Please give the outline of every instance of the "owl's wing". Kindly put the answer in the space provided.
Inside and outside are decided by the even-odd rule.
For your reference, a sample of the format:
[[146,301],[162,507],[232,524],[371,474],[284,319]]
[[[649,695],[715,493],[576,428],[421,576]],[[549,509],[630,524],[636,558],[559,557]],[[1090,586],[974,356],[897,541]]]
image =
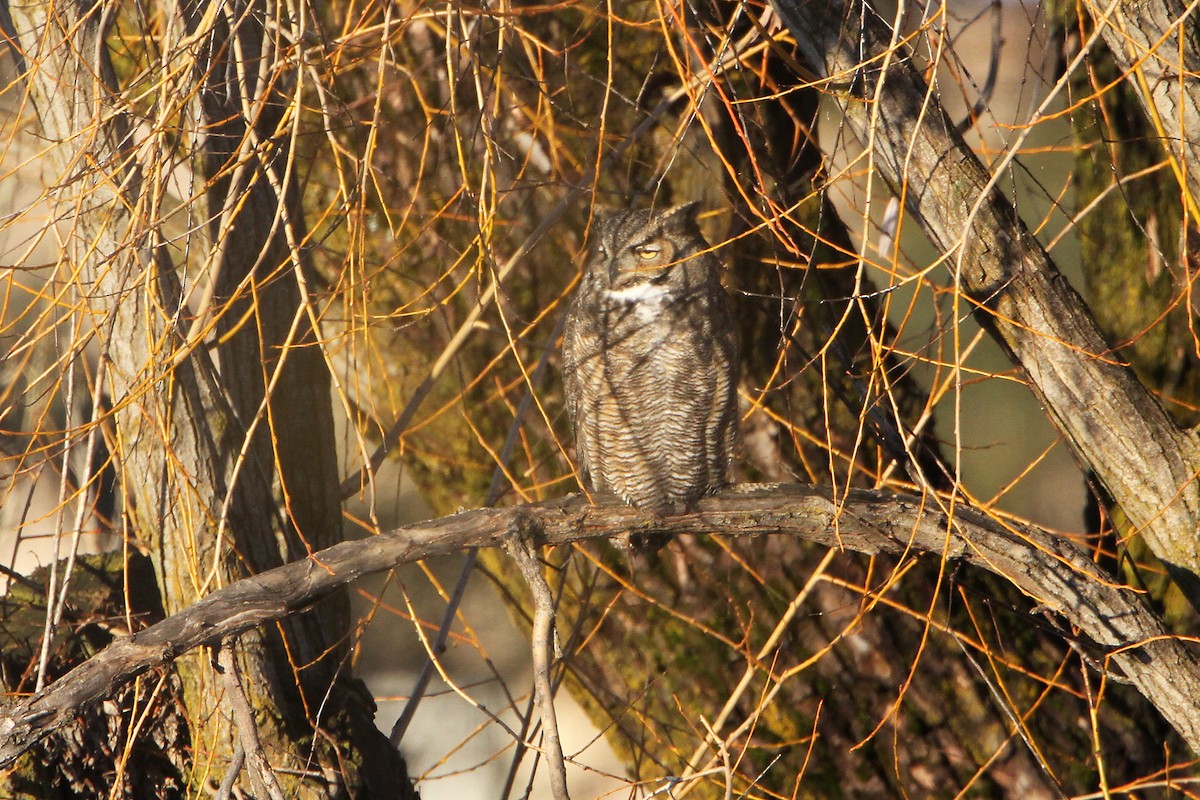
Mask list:
[[720,488],[728,482],[731,463],[738,436],[739,415],[737,389],[740,378],[740,343],[735,322],[732,300],[719,285],[714,288],[713,306],[714,332],[714,392],[711,398],[707,416],[710,468],[713,479],[712,489]]
[[566,407],[572,423],[576,454],[576,465],[581,483],[588,488],[594,488],[589,468],[590,460],[590,437],[587,432],[593,425],[587,399],[588,389],[587,371],[589,358],[594,361],[599,337],[586,325],[578,300],[570,306],[564,328],[562,351],[562,370]]

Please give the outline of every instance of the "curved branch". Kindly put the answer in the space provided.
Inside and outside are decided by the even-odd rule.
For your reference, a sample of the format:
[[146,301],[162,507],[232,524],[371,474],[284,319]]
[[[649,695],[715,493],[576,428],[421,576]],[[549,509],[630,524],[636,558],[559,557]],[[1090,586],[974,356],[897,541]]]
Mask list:
[[200,645],[212,644],[307,607],[352,580],[424,558],[452,553],[470,546],[498,546],[515,532],[550,546],[588,539],[609,537],[652,524],[655,531],[679,534],[792,535],[820,544],[870,554],[924,552],[973,565],[1005,577],[1045,607],[1059,614],[1093,639],[1194,750],[1200,753],[1200,661],[1184,642],[1172,637],[1134,591],[1116,585],[1072,543],[1033,527],[999,522],[980,512],[962,507],[952,518],[926,506],[921,497],[855,490],[839,505],[828,499],[821,488],[793,485],[741,485],[703,501],[695,513],[654,520],[622,505],[590,506],[578,495],[534,505],[469,511],[328,548],[311,557],[232,584],[168,619],[116,642],[39,693],[16,702],[0,712],[0,767],[8,765],[37,741],[73,720],[77,710],[110,695],[119,685]]

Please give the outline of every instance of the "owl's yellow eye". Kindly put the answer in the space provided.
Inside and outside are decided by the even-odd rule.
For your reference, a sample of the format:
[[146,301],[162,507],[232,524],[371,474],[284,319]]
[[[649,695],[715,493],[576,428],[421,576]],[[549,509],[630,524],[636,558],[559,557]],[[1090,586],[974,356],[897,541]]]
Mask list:
[[660,255],[662,251],[662,247],[658,245],[642,245],[634,248],[634,250],[641,259],[648,260],[654,259]]

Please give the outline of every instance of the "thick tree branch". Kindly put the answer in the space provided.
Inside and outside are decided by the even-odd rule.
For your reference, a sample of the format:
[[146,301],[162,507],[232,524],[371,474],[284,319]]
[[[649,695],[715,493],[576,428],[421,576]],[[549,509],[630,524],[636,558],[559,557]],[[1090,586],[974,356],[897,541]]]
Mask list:
[[654,520],[622,505],[590,506],[578,496],[527,506],[469,511],[329,548],[311,557],[229,585],[156,625],[119,640],[41,692],[14,703],[0,714],[0,767],[9,764],[35,742],[74,719],[75,711],[110,695],[119,685],[204,643],[214,643],[303,609],[354,579],[428,557],[452,553],[470,546],[498,546],[514,532],[529,536],[538,544],[559,545],[591,538],[604,538],[642,527],[673,534],[792,535],[827,546],[867,553],[927,553],[980,567],[1007,578],[1026,593],[1082,630],[1159,710],[1193,750],[1200,751],[1200,661],[1184,643],[1172,637],[1134,591],[1117,585],[1072,544],[1037,528],[998,521],[967,507],[958,509],[952,519],[915,496],[855,490],[840,507],[827,498],[823,489],[796,485],[742,485],[702,502],[696,513]]
[[1026,227],[984,166],[966,144],[904,51],[894,45],[889,29],[865,1],[848,4],[772,0],[806,56],[821,75],[853,90],[835,95],[848,129],[863,142],[871,142],[874,163],[897,197],[903,198],[930,240],[949,255],[954,275],[975,307],[978,318],[1026,372],[1030,385],[1082,462],[1095,473],[1157,555],[1200,606],[1200,538],[1195,534],[1200,516],[1200,486],[1195,482],[1200,455],[1194,435],[1179,429],[1131,371],[1115,359],[1084,303]]

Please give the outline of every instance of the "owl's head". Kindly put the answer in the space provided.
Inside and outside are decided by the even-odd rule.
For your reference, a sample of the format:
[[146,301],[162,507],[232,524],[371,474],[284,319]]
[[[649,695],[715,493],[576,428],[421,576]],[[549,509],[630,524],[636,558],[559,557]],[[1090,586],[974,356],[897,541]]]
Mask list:
[[703,281],[715,262],[695,220],[698,203],[689,203],[662,210],[597,211],[594,244],[588,262],[588,270],[608,291],[634,290],[639,286],[693,286]]

